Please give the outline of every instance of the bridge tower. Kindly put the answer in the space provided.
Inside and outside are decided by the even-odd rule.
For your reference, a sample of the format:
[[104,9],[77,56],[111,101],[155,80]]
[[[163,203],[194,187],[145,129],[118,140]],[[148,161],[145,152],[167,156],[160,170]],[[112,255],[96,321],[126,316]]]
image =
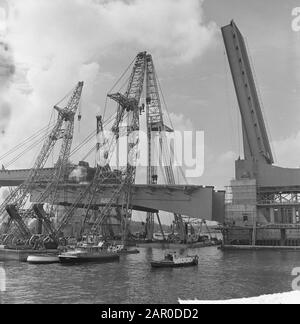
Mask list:
[[294,239],[297,234],[291,234],[290,239],[286,234],[286,228],[298,229],[299,225],[300,201],[300,169],[291,169],[275,166],[272,152],[262,112],[262,105],[255,82],[253,68],[247,50],[246,41],[234,21],[222,28],[222,32],[228,59],[231,71],[241,117],[242,125],[244,156],[236,161],[235,179],[231,184],[232,196],[227,207],[227,222],[233,225],[248,226],[252,228],[252,244],[256,244],[263,227],[275,228],[270,236],[281,243]]

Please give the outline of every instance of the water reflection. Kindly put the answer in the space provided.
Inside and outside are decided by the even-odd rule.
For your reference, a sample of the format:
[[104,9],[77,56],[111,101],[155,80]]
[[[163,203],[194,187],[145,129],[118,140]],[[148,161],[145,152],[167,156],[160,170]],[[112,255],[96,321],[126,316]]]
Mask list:
[[30,265],[26,263],[6,263],[5,266],[7,279],[6,284],[7,291],[2,295],[2,302],[7,303],[128,303],[177,303],[179,298],[186,299],[225,299],[257,296],[258,295],[290,291],[293,278],[291,274],[292,269],[300,265],[300,254],[296,252],[263,251],[223,252],[214,247],[190,251],[199,255],[199,267],[171,269],[151,269],[150,261],[154,259],[161,259],[165,252],[157,249],[141,249],[141,254],[122,256],[119,263],[97,264],[89,264],[70,266],[64,266],[59,264],[40,266]]

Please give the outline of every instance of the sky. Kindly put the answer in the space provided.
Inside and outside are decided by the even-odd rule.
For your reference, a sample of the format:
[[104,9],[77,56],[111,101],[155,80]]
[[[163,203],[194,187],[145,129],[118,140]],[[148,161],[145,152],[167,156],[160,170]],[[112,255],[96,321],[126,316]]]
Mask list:
[[[260,0],[123,0],[9,0],[9,7],[5,0],[0,0],[0,21],[6,18],[7,26],[0,24],[0,156],[49,122],[53,106],[81,80],[85,81],[85,85],[82,103],[82,121],[80,127],[76,126],[74,144],[78,143],[95,128],[95,116],[103,111],[107,92],[138,52],[146,50],[152,54],[175,129],[201,131],[205,132],[205,168],[202,177],[188,179],[191,184],[213,186],[223,190],[234,176],[234,161],[243,154],[241,132],[241,125],[237,102],[221,35],[220,28],[234,20],[247,40],[263,105],[263,110],[277,165],[296,168],[300,166],[300,35],[291,28],[293,8],[300,6],[300,1]],[[14,168],[31,167],[34,155],[30,154],[14,164]],[[112,113],[116,106],[108,106],[108,113]],[[0,163],[5,165],[7,161],[3,158]]]

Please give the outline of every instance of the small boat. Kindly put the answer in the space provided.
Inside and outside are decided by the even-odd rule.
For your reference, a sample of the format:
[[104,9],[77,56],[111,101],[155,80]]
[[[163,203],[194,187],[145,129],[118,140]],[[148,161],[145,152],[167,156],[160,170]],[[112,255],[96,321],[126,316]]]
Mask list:
[[91,246],[87,244],[84,244],[72,250],[62,253],[58,256],[61,263],[67,263],[71,264],[92,262],[97,263],[111,262],[119,260],[119,255],[115,252],[113,252],[100,246]]
[[60,261],[58,256],[54,255],[30,255],[32,256],[28,256],[27,261],[30,264],[50,264],[59,263]]
[[123,245],[111,245],[108,249],[112,252],[114,252],[121,255],[128,254],[138,254],[141,252],[137,249],[129,249],[127,248]]
[[174,253],[170,253],[166,254],[165,259],[160,261],[155,261],[151,262],[151,266],[154,268],[171,268],[182,267],[197,266],[198,264],[198,259],[199,259],[197,255],[193,256],[177,256],[176,252]]
[[123,249],[116,253],[123,255],[126,254],[130,255],[137,254],[138,254],[141,252],[137,249],[130,250],[130,249],[125,248]]

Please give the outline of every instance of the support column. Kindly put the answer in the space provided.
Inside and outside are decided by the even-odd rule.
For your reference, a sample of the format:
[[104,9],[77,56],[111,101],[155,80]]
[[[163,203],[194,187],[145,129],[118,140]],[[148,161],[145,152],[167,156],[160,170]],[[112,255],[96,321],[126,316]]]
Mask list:
[[285,245],[286,241],[286,229],[281,229],[281,243],[280,241],[281,246],[285,246],[286,244]]
[[37,234],[39,235],[43,234],[43,223],[41,219],[37,219],[36,230]]
[[160,228],[163,238],[164,241],[166,241],[166,239],[163,229],[160,218],[159,214],[157,212],[157,215],[156,213],[157,217]]
[[293,224],[296,224],[297,223],[296,214],[296,207],[293,207],[292,210]]
[[274,208],[270,208],[270,223],[275,224],[275,221]]
[[149,213],[147,214],[146,235],[146,239],[149,240],[153,240],[154,230],[154,215],[153,213]]
[[253,224],[252,239],[252,246],[256,246],[256,242],[257,228],[257,212],[256,210],[253,216]]

